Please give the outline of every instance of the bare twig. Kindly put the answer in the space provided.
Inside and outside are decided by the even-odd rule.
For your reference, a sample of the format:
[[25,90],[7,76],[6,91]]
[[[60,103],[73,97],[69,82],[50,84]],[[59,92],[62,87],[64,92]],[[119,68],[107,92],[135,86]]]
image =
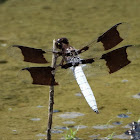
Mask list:
[[[54,97],[54,86],[53,83],[50,87],[49,102],[48,118],[48,123],[47,136],[47,140],[51,140],[51,131],[52,123],[53,111]],[[56,68],[56,62],[57,58],[56,53],[53,53],[52,56],[52,67],[55,68]],[[55,47],[55,40],[53,40],[53,50],[54,52],[56,48]],[[53,74],[55,77],[55,71],[54,69]]]

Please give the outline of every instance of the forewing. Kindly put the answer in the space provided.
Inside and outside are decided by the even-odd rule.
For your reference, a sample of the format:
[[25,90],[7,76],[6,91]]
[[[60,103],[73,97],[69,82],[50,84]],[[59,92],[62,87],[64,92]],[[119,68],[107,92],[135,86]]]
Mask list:
[[15,45],[11,46],[9,50],[11,54],[9,55],[13,55],[12,56],[17,58],[15,59],[21,59],[26,62],[39,63],[43,63],[41,64],[45,63],[49,63],[48,62],[44,56],[44,55],[46,52],[41,49],[38,49],[24,46],[18,45]]
[[44,85],[58,85],[58,83],[56,82],[54,77],[52,73],[54,69],[55,68],[49,67],[30,67],[22,69],[22,73],[18,73],[22,75],[18,75],[20,76],[24,79],[28,80],[26,81],[33,83],[31,84]]
[[114,47],[118,44],[124,40],[124,36],[121,34],[122,30],[121,31],[122,27],[125,27],[126,28],[124,24],[125,23],[119,23],[115,25],[103,34],[102,35],[98,37],[97,42],[103,43],[102,44],[102,46],[104,50],[108,50]]
[[[81,51],[80,50],[83,50],[82,52],[83,52],[81,56],[82,56],[85,58],[95,57],[93,58],[99,57],[106,51],[115,47],[116,46],[126,38],[128,33],[129,28],[129,24],[125,23],[119,23],[115,25],[108,30],[100,36],[95,40],[91,41],[90,43],[81,49],[78,51],[81,53]],[[84,51],[85,49],[85,51],[84,53]]]

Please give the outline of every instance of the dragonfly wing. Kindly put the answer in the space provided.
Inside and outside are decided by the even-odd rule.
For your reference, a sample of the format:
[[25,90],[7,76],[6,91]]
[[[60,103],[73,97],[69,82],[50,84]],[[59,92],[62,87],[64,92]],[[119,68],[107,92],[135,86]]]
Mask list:
[[127,51],[128,47],[132,47],[132,45],[127,45],[129,46],[125,46],[112,51],[102,55],[101,59],[104,59],[106,62],[106,66],[109,68],[109,72],[110,74],[119,70],[127,65],[132,61],[130,60],[128,60],[127,55],[128,57]]
[[102,35],[98,37],[97,42],[101,42],[104,50],[108,50],[114,47],[124,40],[124,36],[121,36],[121,32],[123,31],[118,29],[123,28],[121,26],[125,27],[123,26],[125,26],[124,23],[119,23],[115,25],[103,34]]
[[39,63],[47,63],[49,62],[45,59],[44,55],[46,52],[41,49],[38,49],[24,46],[18,45],[13,45],[12,47],[11,45],[11,49],[10,47],[13,57],[14,55],[19,57],[15,59],[20,59],[19,56],[23,56],[23,60],[26,62]]
[[102,53],[103,54],[106,51],[115,47],[116,46],[126,38],[128,33],[129,25],[130,24],[124,23],[119,23],[115,25],[108,30],[100,36],[97,39],[92,41],[87,45],[78,51],[81,53],[81,52],[85,52],[85,51],[88,53],[84,53],[82,54],[83,58],[92,57],[100,57]]
[[[53,76],[52,72],[54,69],[54,68],[47,66],[49,67],[30,67],[22,69],[22,71],[27,71],[29,72],[32,79],[32,84],[43,85],[57,85],[59,84],[55,81],[54,74]],[[24,75],[24,76],[28,76],[26,75],[28,74]]]
[[94,59],[94,62],[92,64],[88,65],[85,68],[84,66],[84,71],[86,72],[88,76],[101,76],[114,73],[115,72],[123,68],[128,65],[132,62],[132,64],[134,60],[139,60],[140,56],[140,47],[138,44],[137,46],[133,45],[126,45],[128,46],[124,46],[115,50],[113,50],[107,53],[103,54],[100,58],[101,59]]

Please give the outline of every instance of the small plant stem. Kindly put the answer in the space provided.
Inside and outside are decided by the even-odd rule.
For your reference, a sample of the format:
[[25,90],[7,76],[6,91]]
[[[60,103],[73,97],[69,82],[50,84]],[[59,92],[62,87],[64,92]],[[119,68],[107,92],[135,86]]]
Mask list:
[[[47,140],[51,140],[51,131],[52,123],[53,111],[54,97],[54,86],[53,83],[50,87],[49,101],[48,116],[48,123],[47,136]],[[52,66],[51,64],[52,68],[56,68],[56,62],[57,58],[55,53],[53,53],[52,56]],[[55,47],[55,40],[53,40],[53,50],[54,52],[56,48]],[[55,76],[55,69],[53,72],[53,76]]]

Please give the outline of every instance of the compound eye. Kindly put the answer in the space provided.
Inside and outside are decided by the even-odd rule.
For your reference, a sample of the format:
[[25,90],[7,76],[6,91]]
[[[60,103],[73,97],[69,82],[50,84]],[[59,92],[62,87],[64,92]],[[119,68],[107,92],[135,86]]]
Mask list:
[[55,44],[58,49],[61,49],[62,47],[61,43],[57,42]]

